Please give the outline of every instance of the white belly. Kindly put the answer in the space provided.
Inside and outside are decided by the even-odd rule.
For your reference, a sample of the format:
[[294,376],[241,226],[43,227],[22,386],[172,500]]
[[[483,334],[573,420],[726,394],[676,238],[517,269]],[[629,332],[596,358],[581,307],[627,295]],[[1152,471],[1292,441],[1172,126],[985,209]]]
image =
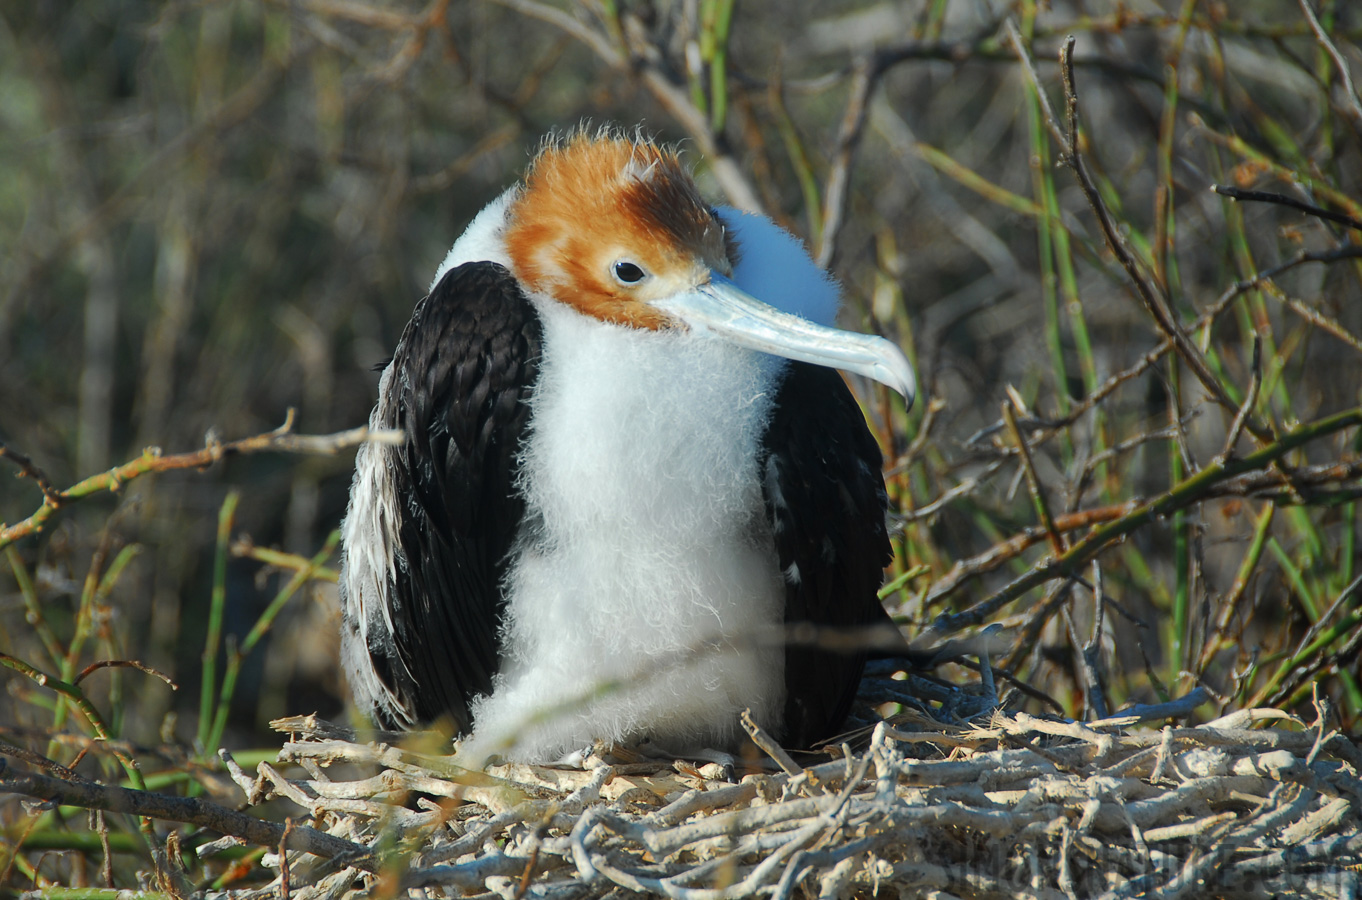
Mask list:
[[631,742],[647,738],[671,752],[732,746],[740,732],[737,715],[748,706],[758,721],[775,728],[784,704],[783,649],[771,632],[783,619],[783,589],[763,500],[756,457],[783,362],[694,333],[658,333],[608,326],[550,302],[541,306],[545,347],[522,464],[521,487],[527,497],[526,528],[508,574],[503,664],[491,695],[475,703],[473,736],[463,751],[480,759],[493,752],[526,761],[552,759],[600,740]]

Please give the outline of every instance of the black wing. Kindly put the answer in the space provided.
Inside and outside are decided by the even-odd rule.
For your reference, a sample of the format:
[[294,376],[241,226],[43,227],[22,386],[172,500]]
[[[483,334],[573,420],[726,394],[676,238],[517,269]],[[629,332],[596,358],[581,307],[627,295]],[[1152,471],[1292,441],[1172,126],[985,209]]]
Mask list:
[[835,733],[846,716],[859,683],[866,658],[865,647],[839,646],[834,629],[864,628],[890,621],[876,595],[892,553],[885,522],[887,499],[881,472],[882,455],[851,392],[836,370],[793,361],[777,394],[771,421],[763,441],[765,501],[786,586],[785,621],[789,638],[785,655],[786,704],[783,741],[789,746],[803,748]]
[[402,666],[387,666],[387,671],[408,674],[414,683],[399,685],[417,719],[426,723],[448,714],[462,733],[471,727],[469,704],[475,696],[488,693],[499,664],[498,633],[503,610],[501,583],[525,505],[516,488],[517,457],[529,414],[528,401],[536,379],[541,347],[541,327],[537,314],[509,272],[497,264],[478,261],[451,269],[415,310],[395,353],[388,387],[390,426],[404,430],[408,440],[394,455],[393,480],[399,507],[399,545],[389,597],[395,652]]

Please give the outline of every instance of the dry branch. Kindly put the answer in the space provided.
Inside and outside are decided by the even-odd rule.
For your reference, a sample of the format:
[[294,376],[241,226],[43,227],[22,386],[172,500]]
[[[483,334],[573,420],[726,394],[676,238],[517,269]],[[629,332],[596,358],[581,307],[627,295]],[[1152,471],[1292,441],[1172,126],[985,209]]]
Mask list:
[[[1157,518],[1204,500],[1240,476],[1256,477],[1292,451],[1321,437],[1362,425],[1362,406],[1335,414],[1286,432],[1273,442],[1248,455],[1215,460],[1159,496],[1139,504],[1128,514],[1096,528],[1063,553],[1054,555],[1013,581],[991,597],[959,613],[940,616],[931,626],[932,632],[948,634],[968,625],[981,623],[990,615],[1036,587],[1053,579],[1077,576],[1086,565],[1104,549],[1127,534]],[[1286,485],[1291,482],[1273,472],[1272,477],[1281,477]]]
[[72,503],[102,492],[117,493],[127,483],[143,475],[185,469],[205,469],[219,461],[232,456],[264,452],[279,452],[320,455],[331,455],[366,442],[400,443],[403,439],[400,431],[372,431],[366,426],[326,435],[301,435],[293,433],[294,412],[290,410],[284,424],[272,431],[225,443],[211,436],[202,450],[164,456],[159,447],[147,447],[140,457],[100,474],[91,476],[64,490],[55,490],[45,474],[25,457],[0,445],[0,458],[9,457],[19,463],[22,475],[32,478],[43,488],[44,502],[34,513],[13,525],[0,524],[0,550],[22,537],[42,531],[56,512]]
[[[447,233],[451,213],[511,182],[551,100],[558,127],[652,98],[645,128],[687,132],[729,202],[795,217],[802,196],[820,260],[840,259],[849,297],[873,299],[874,322],[904,334],[921,322],[925,418],[883,405],[875,423],[890,454],[908,446],[887,475],[900,554],[892,589],[912,626],[942,611],[920,672],[881,659],[866,680],[905,709],[864,751],[805,769],[788,757],[731,785],[717,768],[592,760],[595,770],[508,766],[480,778],[400,745],[406,735],[356,733],[299,718],[276,763],[226,769],[250,801],[309,825],[383,862],[377,876],[290,849],[302,828],[277,825],[245,860],[206,864],[208,895],[233,898],[393,896],[406,889],[507,898],[621,896],[632,889],[681,898],[950,894],[961,897],[1357,895],[1362,755],[1353,739],[1273,710],[1243,709],[1211,724],[1130,731],[1136,723],[1190,716],[1207,705],[1306,707],[1312,686],[1341,705],[1341,728],[1356,730],[1362,623],[1355,563],[1362,473],[1353,385],[1337,371],[1356,362],[1359,222],[1356,158],[1362,111],[1350,68],[1362,35],[1347,4],[1300,4],[1266,25],[1255,6],[1184,4],[1178,13],[1081,15],[1023,4],[1004,32],[988,4],[935,3],[891,37],[852,20],[875,4],[796,24],[743,4],[726,77],[691,61],[697,4],[648,6],[576,0],[497,0],[502,10],[438,0],[260,0],[226,16],[217,4],[168,4],[144,30],[111,43],[136,64],[126,100],[102,109],[111,59],[42,16],[13,19],[26,64],[53,47],[85,48],[92,76],[58,65],[36,80],[14,66],[5,78],[54,107],[14,143],[34,184],[12,178],[25,217],[0,308],[0,339],[31,386],[6,413],[14,446],[53,447],[41,403],[61,404],[74,388],[44,357],[80,356],[79,327],[27,345],[18,338],[70,314],[84,244],[148,230],[160,239],[154,263],[117,272],[117,290],[165,307],[130,305],[118,331],[162,399],[138,426],[173,443],[171,396],[243,398],[258,413],[259,372],[278,372],[279,348],[265,339],[278,283],[304,329],[309,421],[358,421],[372,379],[347,361],[370,353],[372,321],[405,318],[409,234]],[[334,452],[355,432],[315,438],[274,433],[171,457],[156,451],[63,491],[30,458],[0,446],[0,454],[42,493],[37,513],[0,531],[18,594],[4,663],[73,703],[99,737],[46,732],[48,694],[26,686],[0,748],[18,765],[81,788],[97,763],[205,779],[189,748],[160,753],[114,737],[131,708],[112,668],[159,657],[82,631],[63,681],[17,663],[21,655],[68,659],[61,616],[45,616],[68,541],[13,541],[42,531],[64,506],[150,472],[203,467],[233,452]],[[96,819],[100,842],[64,861],[0,843],[0,891],[89,881],[101,851],[105,883],[133,884],[119,853],[153,851],[161,884],[175,885],[163,828],[131,848]],[[107,548],[90,565],[86,607],[139,622],[149,582],[101,580]],[[922,195],[971,190],[952,210],[996,245],[1014,269],[967,285],[978,249]],[[299,470],[287,528],[316,530],[344,487]],[[895,635],[785,631],[751,639],[897,651]],[[1170,696],[1081,724],[1015,713],[1124,699]],[[335,581],[319,560],[234,541],[232,552],[292,573]],[[43,180],[51,147],[79,149],[86,198]],[[1048,99],[1029,53],[1079,34],[1084,58],[1065,51]],[[1053,367],[1038,366],[1035,298],[1054,282]],[[1216,400],[1153,419],[1150,410],[1181,395],[1180,365]],[[932,189],[897,161],[910,146],[953,181]],[[1010,380],[1033,411],[990,424]],[[1152,638],[1144,672],[1126,657],[1131,622]],[[1160,627],[1178,590],[1195,607],[1186,629]],[[861,31],[829,51],[814,32],[846,20]],[[1214,179],[1222,196],[1290,207],[1314,219],[1221,201],[1202,190]],[[912,129],[865,129],[867,108],[901,116]],[[1042,158],[1055,149],[1078,186],[1058,185]],[[1039,113],[1017,102],[1018,75],[1034,84]],[[700,99],[727,88],[727,124]],[[322,255],[347,261],[318,279],[305,270]],[[167,547],[151,569],[158,582],[180,564]],[[295,245],[292,209],[320,224]],[[1181,558],[1165,549],[1169,529],[1192,544]],[[782,159],[774,116],[796,137]],[[1073,71],[1098,73],[1082,88],[1083,128]],[[783,42],[740,34],[775,24]],[[255,51],[241,14],[269,38]],[[123,735],[154,731],[128,714]],[[1244,190],[1269,180],[1287,194]],[[154,340],[134,341],[145,314]],[[203,857],[241,839],[199,845]],[[225,306],[254,291],[263,303]]]
[[[381,846],[390,848],[381,876],[388,889],[438,888],[530,897],[602,897],[620,889],[688,900],[791,895],[798,887],[837,884],[856,896],[880,884],[903,890],[946,889],[963,898],[987,897],[1001,890],[1032,897],[1194,890],[1217,894],[1250,877],[1286,897],[1324,896],[1311,884],[1355,885],[1354,867],[1362,863],[1362,751],[1349,739],[1316,725],[1305,731],[1246,730],[1245,724],[1280,713],[1253,710],[1202,726],[1131,732],[1122,730],[1130,717],[1086,724],[1021,715],[998,715],[985,727],[901,734],[881,723],[864,753],[803,769],[750,773],[738,784],[724,783],[721,768],[656,763],[617,765],[593,756],[588,769],[495,765],[485,777],[525,798],[507,806],[504,795],[469,793],[466,779],[439,759],[391,747],[331,740],[290,742],[281,758],[304,764],[305,778],[266,765],[254,779],[237,769],[235,777],[252,804],[277,796],[302,807],[327,834],[306,827],[270,825],[210,804],[4,772],[0,785],[66,803],[140,811],[177,821],[191,821],[254,842],[307,851],[288,860],[294,897],[357,897],[381,884],[367,879]],[[1177,706],[1131,712],[1134,718],[1158,712],[1186,713],[1201,694]]]
[[[0,791],[15,793],[69,806],[129,814],[160,820],[189,823],[236,837],[248,842],[277,847],[285,838],[285,828],[198,798],[185,798],[152,792],[101,785],[89,781],[61,779],[32,772],[13,771],[0,759]],[[371,872],[376,864],[366,848],[304,826],[288,828],[287,846],[329,859],[338,858],[347,865]]]
[[[1164,286],[1143,270],[1122,234],[1112,214],[1092,178],[1080,150],[1078,97],[1075,85],[1072,54],[1075,40],[1071,35],[1061,48],[1060,67],[1063,83],[1067,118],[1065,164],[1074,171],[1084,195],[1098,220],[1109,248],[1124,268],[1145,308],[1213,399],[1228,410],[1237,411],[1220,380],[1211,370],[1204,354],[1191,340],[1178,322],[1169,304]],[[1250,419],[1245,424],[1250,432],[1265,442],[1272,440],[1273,436],[1269,428]]]

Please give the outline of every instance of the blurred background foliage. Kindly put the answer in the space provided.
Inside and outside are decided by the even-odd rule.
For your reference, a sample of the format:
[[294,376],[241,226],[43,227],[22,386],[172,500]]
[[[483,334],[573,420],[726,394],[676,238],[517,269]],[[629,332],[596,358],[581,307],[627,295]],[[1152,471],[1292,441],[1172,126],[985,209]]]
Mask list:
[[[1220,455],[1234,419],[1171,354],[1120,378],[1098,403],[1081,403],[1162,342],[1050,133],[1006,22],[1011,21],[1064,125],[1056,50],[1073,33],[1085,159],[1124,239],[1235,404],[1251,398],[1250,421],[1271,433],[1359,406],[1362,275],[1357,229],[1275,204],[1237,204],[1208,190],[1213,183],[1273,191],[1356,218],[1362,201],[1362,102],[1339,62],[1362,76],[1362,8],[1340,0],[1215,2],[933,0],[814,2],[698,0],[578,3],[339,0],[36,0],[0,7],[0,438],[63,487],[158,445],[169,453],[266,431],[296,407],[299,431],[322,434],[365,423],[383,363],[445,251],[472,215],[518,176],[544,133],[586,121],[619,123],[681,142],[715,201],[760,207],[802,236],[846,285],[845,325],[898,338],[918,363],[922,392],[911,415],[859,384],[888,451],[901,554],[894,573],[930,566],[888,597],[915,635],[939,615],[970,609],[1048,555],[1055,537],[1118,518]],[[1075,716],[1097,708],[1079,660],[1085,643],[1101,680],[1099,706],[1212,687],[1221,707],[1303,701],[1317,680],[1353,729],[1359,717],[1356,574],[1357,431],[1333,429],[1265,473],[1336,462],[1340,471],[1307,489],[1282,477],[1220,495],[1209,489],[1175,516],[1150,518],[1099,557],[1108,607],[1094,629],[1093,592],[1062,579],[986,615],[1008,635],[994,661]],[[42,666],[55,656],[33,624],[35,603],[59,643],[89,626],[80,661],[134,658],[173,677],[180,692],[135,672],[115,672],[87,688],[134,742],[193,738],[220,509],[230,489],[241,491],[231,535],[311,558],[344,513],[353,453],[332,457],[245,455],[209,469],[148,476],[62,511],[41,534],[17,539],[0,565],[0,651]],[[228,720],[228,745],[271,743],[263,723],[286,713],[343,714],[334,588],[322,579],[288,605],[243,668]],[[221,576],[227,635],[243,636],[290,576],[253,559],[230,559]],[[51,724],[35,684],[7,672],[0,697],[0,723]],[[0,481],[0,522],[19,523],[43,501],[34,481]],[[1232,289],[1303,251],[1323,259]],[[1015,435],[1032,440],[1036,488],[1024,479]],[[1213,324],[1192,326],[1226,291],[1234,292]],[[1255,338],[1261,351],[1261,390],[1252,389]],[[1273,441],[1246,434],[1241,454]],[[1011,402],[1018,429],[999,414]]]

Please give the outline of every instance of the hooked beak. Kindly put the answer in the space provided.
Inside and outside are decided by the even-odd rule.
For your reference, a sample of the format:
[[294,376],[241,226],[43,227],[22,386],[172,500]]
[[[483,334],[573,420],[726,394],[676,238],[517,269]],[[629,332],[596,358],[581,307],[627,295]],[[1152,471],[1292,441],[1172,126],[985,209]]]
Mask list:
[[907,406],[911,406],[915,397],[916,384],[911,365],[900,349],[885,338],[826,327],[776,309],[744,292],[723,276],[714,273],[710,282],[690,291],[654,301],[653,305],[699,331],[707,329],[739,346],[802,362],[845,370],[876,380],[901,394]]

